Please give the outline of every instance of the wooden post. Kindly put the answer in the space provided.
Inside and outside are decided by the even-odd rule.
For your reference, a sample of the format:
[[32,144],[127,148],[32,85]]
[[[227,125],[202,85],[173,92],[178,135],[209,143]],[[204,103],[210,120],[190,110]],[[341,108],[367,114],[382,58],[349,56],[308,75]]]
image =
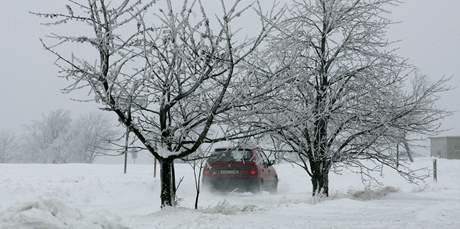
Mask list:
[[437,182],[437,159],[434,159],[433,162],[433,178],[434,182]]
[[406,152],[410,161],[410,162],[414,162],[414,161],[411,151],[409,147],[409,145],[406,139],[403,143],[406,150]]
[[399,144],[397,144],[396,147],[396,167],[398,170],[399,166],[399,162],[400,158],[398,157],[400,157],[399,148]]

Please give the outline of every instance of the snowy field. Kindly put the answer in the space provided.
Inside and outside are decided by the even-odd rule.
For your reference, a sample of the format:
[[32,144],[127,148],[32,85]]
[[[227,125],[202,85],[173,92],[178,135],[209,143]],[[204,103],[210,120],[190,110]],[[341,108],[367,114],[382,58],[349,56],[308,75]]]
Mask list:
[[[57,165],[0,165],[0,229],[19,229],[23,228],[44,229],[85,229],[156,228],[160,229],[175,228],[285,228],[293,229],[299,228],[415,228],[447,228],[456,229],[460,228],[460,161],[439,160],[439,183],[433,184],[430,179],[420,186],[408,184],[392,172],[384,171],[382,180],[385,185],[365,192],[359,175],[347,172],[340,176],[334,174],[331,178],[331,197],[321,201],[311,198],[310,187],[307,179],[301,170],[288,164],[277,165],[277,169],[280,179],[279,194],[264,193],[257,195],[246,193],[233,193],[222,196],[203,192],[200,204],[200,210],[193,210],[194,193],[193,178],[186,176],[179,190],[180,207],[159,211],[159,180],[154,179],[151,165],[130,165],[128,175],[123,175],[121,165],[83,165],[79,164]],[[191,172],[190,166],[177,164],[177,172],[179,178]],[[432,162],[430,158],[419,158],[414,165],[420,167],[430,167]]]

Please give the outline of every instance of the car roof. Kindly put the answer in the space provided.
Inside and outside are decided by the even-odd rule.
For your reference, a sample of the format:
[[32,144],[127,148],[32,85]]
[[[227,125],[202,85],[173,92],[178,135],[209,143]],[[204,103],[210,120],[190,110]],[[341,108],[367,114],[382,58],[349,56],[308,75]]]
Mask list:
[[220,151],[237,150],[247,150],[251,151],[253,150],[260,149],[260,147],[254,146],[255,147],[242,146],[239,146],[235,147],[223,147],[215,148],[214,151]]

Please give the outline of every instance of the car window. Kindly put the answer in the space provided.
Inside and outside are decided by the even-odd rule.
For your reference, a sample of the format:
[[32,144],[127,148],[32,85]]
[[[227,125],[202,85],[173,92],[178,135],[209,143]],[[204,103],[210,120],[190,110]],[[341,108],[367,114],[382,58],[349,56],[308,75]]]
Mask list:
[[257,162],[259,165],[263,165],[265,161],[264,160],[263,154],[262,156],[259,150],[255,150],[255,154],[257,155]]
[[265,154],[261,149],[258,149],[258,156],[260,159],[262,164],[267,164],[269,163],[268,159]]
[[250,150],[240,149],[231,149],[229,150],[218,150],[214,151],[209,159],[209,162],[224,161],[232,161],[237,162],[254,161],[255,159],[251,151]]

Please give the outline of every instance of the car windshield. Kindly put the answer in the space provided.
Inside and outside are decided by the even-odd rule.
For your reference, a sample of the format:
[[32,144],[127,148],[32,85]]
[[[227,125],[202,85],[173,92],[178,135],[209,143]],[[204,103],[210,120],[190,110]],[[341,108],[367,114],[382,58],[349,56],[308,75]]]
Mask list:
[[221,149],[223,150],[217,150],[213,152],[209,160],[210,162],[223,161],[231,161],[238,162],[253,161],[253,159],[252,154],[250,150],[240,149],[235,149],[225,150]]

